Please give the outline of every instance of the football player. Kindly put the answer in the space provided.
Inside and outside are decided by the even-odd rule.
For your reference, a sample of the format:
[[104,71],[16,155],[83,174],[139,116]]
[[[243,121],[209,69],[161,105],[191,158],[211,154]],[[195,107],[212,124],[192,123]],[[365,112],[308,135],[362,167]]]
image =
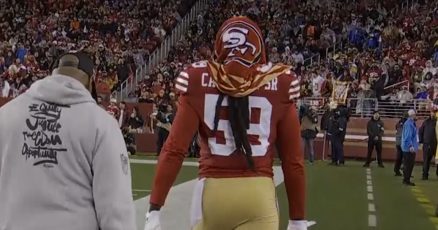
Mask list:
[[299,123],[295,101],[299,97],[300,87],[296,75],[291,71],[289,66],[267,62],[263,38],[260,28],[252,21],[246,17],[235,17],[226,21],[219,29],[215,44],[215,60],[197,62],[182,71],[176,81],[176,87],[180,93],[178,110],[169,136],[163,148],[157,165],[156,174],[150,200],[150,209],[146,216],[145,230],[160,230],[160,211],[182,165],[186,153],[194,135],[198,130],[201,149],[199,180],[194,190],[191,212],[191,226],[193,230],[279,230],[279,218],[273,174],[273,161],[275,154],[275,143],[278,142],[278,151],[281,155],[284,180],[288,197],[290,218],[288,230],[306,230],[308,223],[305,219],[305,180]]

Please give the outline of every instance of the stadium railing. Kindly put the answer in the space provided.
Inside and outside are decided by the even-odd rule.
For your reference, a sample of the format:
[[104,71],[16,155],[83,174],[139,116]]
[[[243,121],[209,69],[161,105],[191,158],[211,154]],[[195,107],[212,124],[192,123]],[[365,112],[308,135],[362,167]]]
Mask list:
[[190,26],[190,24],[205,8],[208,3],[208,0],[198,0],[187,15],[180,21],[176,27],[172,30],[171,35],[167,36],[163,42],[156,48],[145,63],[137,68],[133,79],[128,79],[121,83],[120,87],[120,91],[115,91],[111,94],[111,98],[114,98],[120,101],[129,96],[127,95],[135,89],[138,81],[142,80],[150,71],[151,69],[156,67],[163,59],[165,59],[172,46],[174,46],[181,37],[183,35],[186,33]]
[[306,59],[305,58],[304,65],[305,67],[309,67],[313,66],[316,62],[317,65],[319,65],[321,60],[320,61],[321,57],[319,53],[318,53],[314,55]]
[[[429,108],[430,104],[429,100],[416,99],[404,101],[397,100],[379,101],[375,98],[347,98],[346,104],[351,110],[351,117],[364,118],[371,117],[375,111],[379,111],[380,116],[383,118],[400,118],[406,112],[411,109],[415,110],[417,113],[417,117],[425,117],[429,116],[430,112]],[[316,109],[318,114],[321,115],[323,114],[325,110],[324,105],[327,105],[328,98],[323,98],[309,97],[298,100],[297,105],[298,106],[305,104],[306,105],[311,106]]]

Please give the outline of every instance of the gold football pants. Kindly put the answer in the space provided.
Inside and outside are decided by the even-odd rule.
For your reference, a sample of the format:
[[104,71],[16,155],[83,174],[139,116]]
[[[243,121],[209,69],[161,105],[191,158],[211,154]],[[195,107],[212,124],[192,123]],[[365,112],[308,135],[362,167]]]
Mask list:
[[275,186],[272,178],[262,177],[249,177],[245,178],[223,178],[219,179],[209,178],[198,180],[193,196],[191,215],[191,224],[193,230],[278,230],[279,226],[279,217],[276,198]]

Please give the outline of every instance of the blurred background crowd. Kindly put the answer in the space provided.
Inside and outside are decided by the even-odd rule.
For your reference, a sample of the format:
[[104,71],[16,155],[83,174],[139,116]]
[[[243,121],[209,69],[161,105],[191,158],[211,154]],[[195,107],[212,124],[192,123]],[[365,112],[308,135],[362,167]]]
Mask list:
[[143,0],[132,1],[118,0],[111,1],[93,0],[89,1],[17,0],[0,0],[0,68],[2,97],[14,97],[25,91],[33,82],[48,75],[53,57],[64,50],[83,50],[91,54],[95,60],[97,68],[98,89],[103,103],[111,101],[105,108],[118,119],[123,108],[122,101],[154,104],[154,115],[162,108],[166,112],[173,112],[177,107],[177,95],[174,91],[173,81],[182,69],[194,62],[212,57],[212,48],[217,30],[223,21],[233,16],[246,15],[256,20],[263,31],[269,61],[290,64],[301,79],[302,101],[322,110],[329,100],[347,104],[353,109],[353,113],[359,116],[368,116],[378,106],[385,116],[396,116],[395,108],[402,106],[426,112],[438,93],[437,75],[438,53],[438,2],[428,0],[311,0],[307,1],[227,0],[161,0],[157,1]]

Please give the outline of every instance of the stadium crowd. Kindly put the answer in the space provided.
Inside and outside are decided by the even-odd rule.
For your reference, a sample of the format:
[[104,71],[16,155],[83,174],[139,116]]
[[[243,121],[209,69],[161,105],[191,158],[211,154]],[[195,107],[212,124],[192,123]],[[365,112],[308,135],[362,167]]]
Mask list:
[[99,1],[95,0],[87,1],[73,1],[33,0],[29,1],[19,0],[12,1],[1,1],[0,16],[0,69],[2,97],[14,97],[25,91],[33,82],[48,75],[50,71],[50,65],[59,53],[71,50],[81,50],[90,54],[93,58],[97,67],[96,74],[99,83],[98,88],[101,94],[108,94],[134,73],[137,66],[143,65],[149,55],[172,30],[185,14],[189,12],[194,0],[175,1],[171,0],[152,1],[148,0],[130,1]]
[[[180,71],[191,63],[212,57],[212,44],[219,25],[227,18],[234,15],[248,15],[256,19],[264,33],[270,62],[281,62],[292,65],[302,81],[302,96],[307,97],[329,97],[333,90],[332,80],[348,82],[348,98],[355,98],[352,103],[354,107],[361,107],[355,113],[363,113],[363,100],[356,99],[373,98],[380,101],[390,100],[404,103],[412,99],[432,99],[436,61],[434,57],[436,49],[434,45],[438,37],[436,29],[437,16],[435,10],[437,6],[435,2],[412,2],[407,4],[408,8],[393,10],[396,6],[400,6],[402,2],[385,1],[378,3],[365,1],[342,4],[336,1],[313,3],[281,2],[268,2],[250,1],[246,3],[222,1],[211,2],[207,10],[193,22],[187,34],[180,39],[170,52],[168,56],[139,83],[136,91],[131,93],[129,97],[138,97],[140,102],[149,102],[174,101],[173,81]],[[333,50],[334,45],[339,48]],[[420,108],[427,107],[422,104]]]
[[[188,32],[171,48],[168,57],[151,70],[137,85],[137,89],[128,95],[132,98],[137,98],[139,103],[154,103],[154,113],[161,107],[169,105],[171,111],[176,108],[177,96],[174,92],[173,81],[182,69],[194,62],[212,57],[212,47],[218,27],[230,16],[246,15],[256,20],[263,31],[270,61],[290,64],[301,79],[303,97],[325,98],[331,96],[336,87],[332,80],[348,82],[348,98],[353,98],[351,105],[356,108],[356,113],[363,113],[365,108],[375,106],[365,99],[371,98],[383,102],[388,99],[393,107],[416,98],[427,100],[433,99],[434,79],[437,73],[435,66],[438,61],[435,43],[438,37],[436,25],[438,21],[437,6],[436,2],[411,2],[402,10],[402,1],[353,1],[343,2],[334,0],[301,2],[297,1],[232,1],[219,0],[209,2],[209,6],[190,25]],[[0,73],[2,77],[2,96],[14,96],[27,89],[32,82],[47,75],[52,59],[60,49],[80,49],[90,53],[96,61],[98,86],[101,95],[107,95],[118,88],[119,84],[134,74],[136,67],[142,64],[181,18],[190,10],[193,0],[156,2],[144,0],[130,3],[101,1],[82,2],[18,1],[15,6],[0,9],[0,27],[6,31],[0,41]],[[418,107],[426,109],[426,102]]]

